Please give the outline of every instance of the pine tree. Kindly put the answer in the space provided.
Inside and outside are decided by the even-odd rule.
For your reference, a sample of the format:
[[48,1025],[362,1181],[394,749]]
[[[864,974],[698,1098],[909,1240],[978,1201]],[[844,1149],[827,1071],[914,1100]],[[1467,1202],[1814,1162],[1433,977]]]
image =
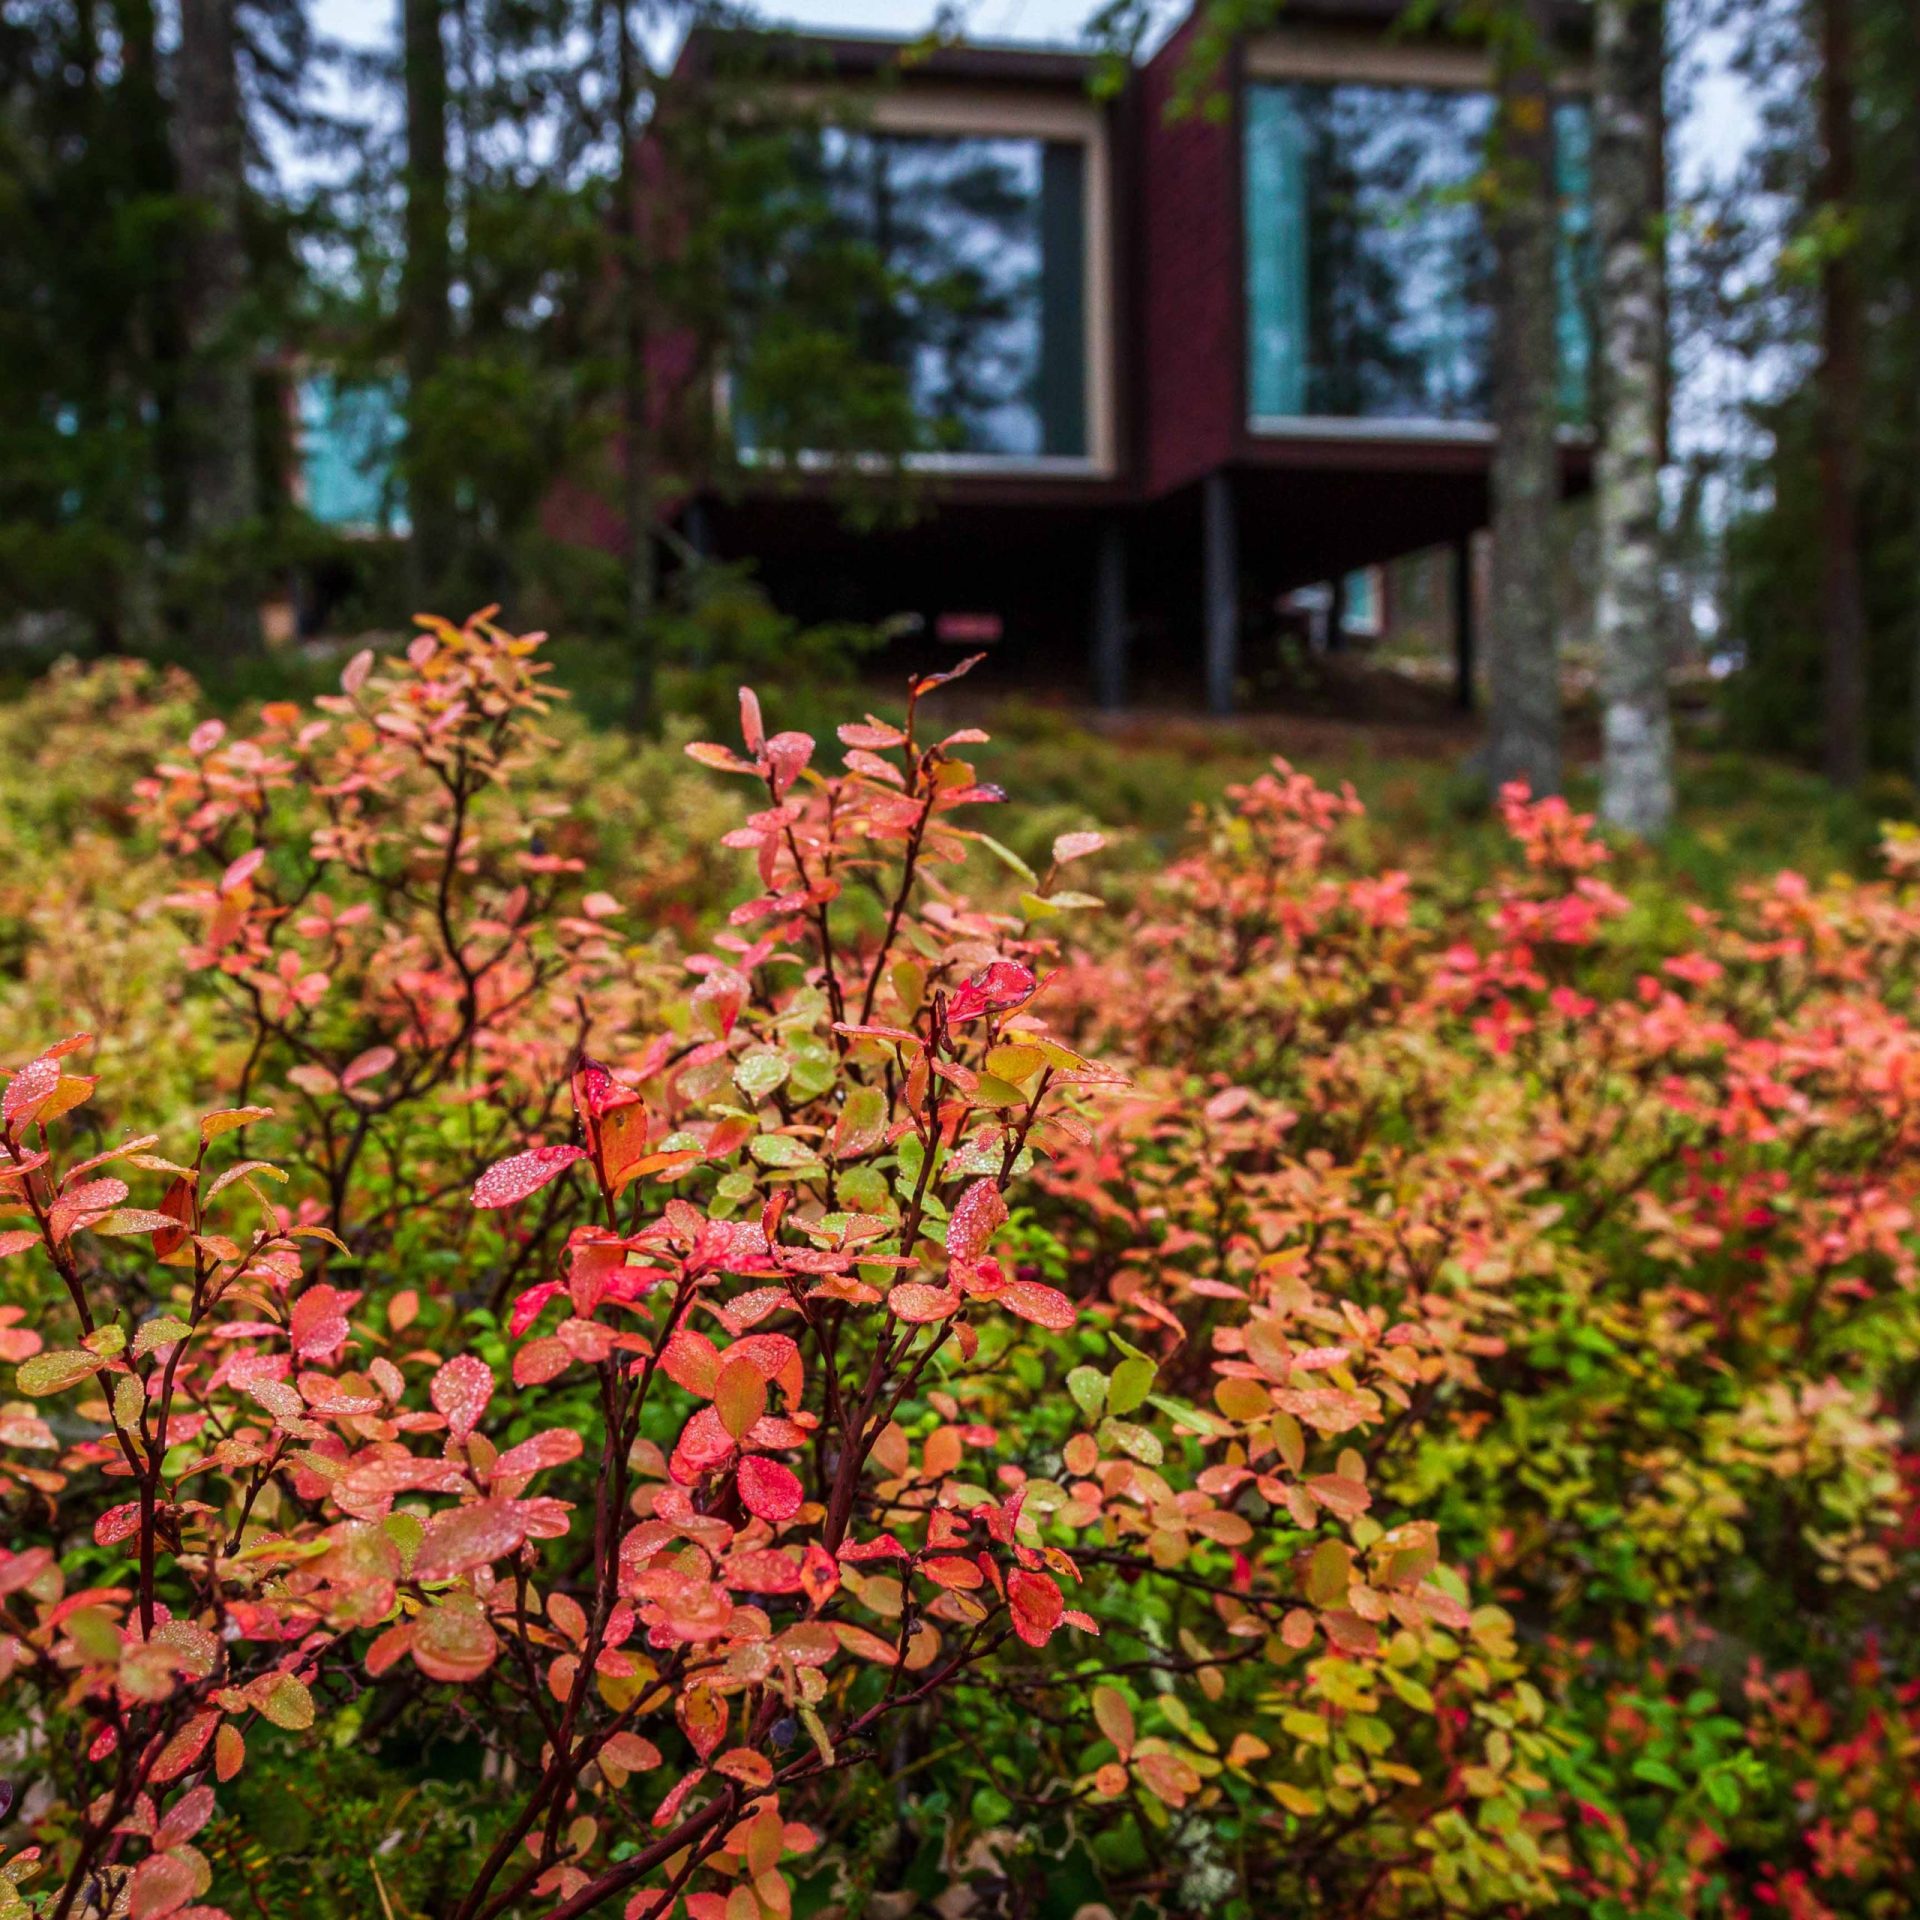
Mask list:
[[1820,110],[1823,163],[1820,194],[1824,224],[1821,284],[1821,355],[1816,377],[1819,423],[1824,660],[1824,764],[1829,777],[1842,786],[1857,787],[1865,777],[1867,753],[1867,646],[1861,522],[1864,451],[1864,342],[1856,243],[1855,21],[1853,0],[1822,0]]
[[258,512],[251,366],[243,307],[247,297],[248,267],[242,231],[246,137],[242,108],[235,0],[181,0],[175,93],[174,138],[179,185],[188,212],[183,275],[187,316],[181,426],[188,534],[204,556],[209,587],[196,608],[200,638],[220,652],[243,650],[258,638],[257,596],[242,549]]

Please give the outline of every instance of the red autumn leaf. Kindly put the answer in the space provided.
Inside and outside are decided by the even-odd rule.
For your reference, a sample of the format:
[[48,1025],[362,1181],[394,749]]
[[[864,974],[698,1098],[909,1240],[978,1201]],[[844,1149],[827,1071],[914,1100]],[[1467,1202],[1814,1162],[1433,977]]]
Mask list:
[[1059,1290],[1039,1282],[1012,1281],[998,1297],[998,1303],[1024,1318],[1054,1331],[1063,1331],[1075,1325],[1077,1314],[1072,1301]]
[[556,1336],[544,1336],[528,1342],[515,1356],[513,1364],[513,1381],[518,1386],[546,1384],[572,1365],[575,1355],[566,1342]]
[[743,741],[749,753],[760,754],[765,744],[764,725],[759,701],[753,689],[743,686],[738,689],[740,720]]
[[502,1452],[494,1463],[492,1478],[496,1484],[511,1480],[522,1480],[536,1472],[567,1464],[581,1455],[583,1448],[582,1436],[570,1428],[556,1428],[535,1435]]
[[950,668],[918,676],[911,684],[910,693],[915,699],[942,686],[950,683],[969,673],[987,657],[982,651],[966,657]]
[[856,1564],[881,1559],[910,1560],[912,1556],[898,1539],[890,1532],[884,1532],[865,1542],[844,1542],[839,1551],[840,1561]]
[[49,1053],[31,1061],[12,1076],[0,1101],[0,1128],[12,1133],[32,1117],[57,1089],[60,1078],[60,1069],[56,1058]]
[[983,1586],[984,1576],[975,1561],[956,1555],[937,1555],[923,1561],[917,1570],[921,1575],[950,1590],[973,1591]]
[[1101,850],[1107,843],[1106,835],[1094,829],[1064,833],[1056,837],[1051,850],[1054,863],[1063,865]]
[[466,1682],[477,1678],[491,1667],[498,1653],[498,1639],[477,1602],[462,1594],[448,1595],[418,1617],[413,1626],[411,1650],[415,1662],[430,1678],[450,1682]]
[[77,1227],[115,1207],[127,1197],[129,1190],[125,1182],[117,1178],[108,1177],[82,1183],[60,1194],[49,1210],[49,1231],[56,1244],[64,1243]]
[[232,895],[246,885],[265,862],[266,850],[262,847],[254,847],[235,858],[225,870],[217,886],[221,895]]
[[155,1850],[167,1851],[192,1838],[210,1820],[215,1808],[215,1796],[211,1788],[203,1784],[189,1790],[166,1811],[154,1836]]
[[195,1205],[195,1187],[187,1176],[178,1176],[170,1184],[161,1202],[160,1211],[181,1224],[175,1230],[156,1232],[153,1242],[154,1257],[164,1262],[180,1251],[190,1239]]
[[94,1524],[93,1536],[97,1545],[108,1546],[131,1537],[138,1531],[140,1522],[140,1502],[134,1501],[114,1506],[101,1514]]
[[128,1920],[157,1920],[186,1906],[196,1892],[196,1875],[190,1862],[172,1855],[156,1854],[144,1860],[136,1867],[129,1883]]
[[751,1788],[761,1789],[770,1785],[773,1779],[773,1766],[765,1756],[749,1748],[737,1747],[726,1751],[713,1761],[714,1770]]
[[894,1287],[887,1297],[888,1308],[901,1320],[914,1324],[926,1324],[949,1318],[962,1304],[962,1296],[953,1288],[937,1288],[921,1282],[907,1282]]
[[1008,1219],[1008,1208],[995,1180],[983,1178],[972,1183],[954,1206],[948,1223],[946,1246],[949,1260],[969,1264],[977,1262],[990,1243],[995,1232]]
[[599,1061],[583,1055],[572,1077],[571,1091],[576,1112],[584,1118],[598,1120],[615,1109],[638,1103],[639,1096],[616,1079],[611,1069]]
[[629,1772],[638,1773],[651,1771],[663,1762],[658,1746],[642,1736],[628,1732],[620,1732],[608,1739],[602,1749],[604,1757]]
[[455,1439],[464,1440],[471,1434],[485,1410],[494,1391],[494,1376],[486,1363],[475,1355],[465,1354],[451,1359],[438,1369],[431,1384],[430,1397],[435,1408],[447,1419],[450,1432]]
[[991,1012],[1009,1011],[1029,1000],[1037,989],[1037,978],[1031,969],[1017,962],[998,960],[967,981],[949,998],[946,1017],[950,1023],[969,1021]]
[[569,1145],[534,1147],[503,1160],[490,1167],[476,1183],[471,1198],[474,1207],[485,1211],[515,1204],[550,1183],[568,1167],[587,1157],[582,1149]]
[[1315,1476],[1306,1483],[1308,1489],[1321,1505],[1344,1519],[1351,1519],[1367,1511],[1371,1504],[1371,1494],[1363,1482],[1342,1473]]
[[1056,1583],[1047,1576],[1018,1569],[1008,1574],[1007,1597],[1014,1629],[1021,1639],[1031,1646],[1044,1646],[1060,1623],[1064,1612],[1064,1600]]
[[687,756],[700,764],[717,771],[746,774],[757,774],[759,770],[753,761],[743,759],[729,748],[710,742],[692,742],[685,749]]
[[803,1484],[786,1466],[762,1456],[750,1455],[741,1459],[735,1472],[742,1503],[749,1512],[776,1525],[791,1519],[801,1506],[804,1496]]
[[502,1559],[519,1549],[527,1537],[527,1516],[519,1502],[499,1498],[474,1502],[435,1516],[427,1525],[415,1557],[411,1576],[422,1582],[446,1580]]
[[395,1063],[398,1057],[394,1047],[382,1045],[369,1049],[355,1058],[341,1074],[340,1085],[345,1090],[350,1090],[385,1074]]
[[197,1763],[221,1722],[220,1713],[197,1714],[171,1738],[153,1763],[148,1777],[155,1784],[178,1778]]
[[781,1594],[803,1591],[802,1564],[788,1552],[773,1547],[733,1554],[726,1562],[723,1571],[724,1582],[732,1592]]
[[807,1603],[817,1614],[840,1590],[840,1566],[833,1556],[816,1540],[810,1540],[800,1562],[800,1591],[807,1596]]
[[769,769],[776,797],[783,797],[810,761],[815,747],[814,739],[804,732],[781,732],[767,740],[762,751],[762,757]]
[[894,1666],[899,1664],[899,1650],[897,1645],[868,1630],[850,1623],[836,1621],[831,1624],[843,1650],[855,1656],[883,1665]]
[[675,1704],[675,1716],[698,1756],[703,1760],[708,1759],[725,1736],[729,1718],[727,1705],[711,1686],[695,1686],[680,1693]]
[[566,1291],[564,1283],[555,1280],[542,1282],[524,1291],[516,1298],[509,1320],[509,1336],[516,1339],[523,1337],[549,1302]]
[[1092,1689],[1091,1702],[1096,1720],[1102,1731],[1115,1747],[1120,1759],[1125,1762],[1131,1754],[1136,1736],[1134,1716],[1130,1705],[1118,1689],[1110,1685],[1099,1685]]
[[359,1300],[359,1294],[320,1284],[307,1289],[293,1305],[289,1330],[295,1354],[304,1359],[320,1358],[332,1352],[345,1342],[349,1333],[347,1310]]
[[660,1364],[670,1379],[686,1390],[703,1398],[710,1398],[713,1394],[720,1366],[719,1353],[713,1342],[703,1334],[691,1329],[679,1328],[670,1338],[661,1353]]

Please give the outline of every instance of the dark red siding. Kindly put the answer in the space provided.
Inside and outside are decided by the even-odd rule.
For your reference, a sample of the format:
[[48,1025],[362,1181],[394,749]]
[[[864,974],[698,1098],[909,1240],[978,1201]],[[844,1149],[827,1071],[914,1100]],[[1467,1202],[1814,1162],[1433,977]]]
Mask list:
[[[1194,108],[1171,120],[1166,113],[1189,55],[1196,21],[1188,20],[1143,71],[1138,190],[1142,200],[1139,283],[1142,292],[1141,357],[1146,371],[1144,481],[1148,496],[1162,495],[1229,461],[1236,448],[1240,412],[1242,332],[1238,222],[1237,112],[1221,124]],[[1221,76],[1230,99],[1237,93],[1228,74]]]

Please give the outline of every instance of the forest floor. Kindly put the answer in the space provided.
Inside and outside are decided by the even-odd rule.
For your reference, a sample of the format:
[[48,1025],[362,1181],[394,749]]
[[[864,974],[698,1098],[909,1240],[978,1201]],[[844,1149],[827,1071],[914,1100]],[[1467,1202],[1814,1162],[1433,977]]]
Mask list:
[[[1125,710],[1104,713],[1067,691],[995,688],[994,666],[942,693],[942,721],[985,728],[994,740],[977,754],[983,775],[1004,784],[1020,811],[1069,827],[1097,824],[1115,831],[1142,872],[1164,863],[1185,838],[1195,811],[1281,757],[1328,784],[1350,781],[1370,811],[1367,828],[1396,865],[1438,852],[1467,879],[1493,866],[1501,843],[1478,762],[1485,715],[1460,711],[1441,661],[1378,661],[1358,653],[1301,658],[1285,680],[1253,685],[1245,712],[1218,720],[1185,699],[1145,697]],[[1652,862],[1682,894],[1717,902],[1750,877],[1789,865],[1817,880],[1837,870],[1872,871],[1881,819],[1915,817],[1915,791],[1904,779],[1878,779],[1863,797],[1841,795],[1807,769],[1716,745],[1711,690],[1701,685],[1682,694],[1679,825]],[[342,647],[288,648],[197,675],[209,705],[231,712],[268,698],[309,696],[338,684]],[[781,685],[773,671],[744,675],[761,681],[770,722],[831,739],[834,727],[865,709],[897,713],[903,688],[898,672],[867,673],[858,683]],[[550,650],[557,680],[590,725],[617,728],[626,710],[625,659],[611,646],[561,641]],[[732,738],[739,671],[716,668],[700,675],[669,670],[660,689],[672,736]],[[1566,677],[1568,791],[1576,806],[1591,807],[1597,798],[1598,734],[1590,675],[1573,666]],[[33,666],[23,658],[0,674],[0,697],[29,685]]]

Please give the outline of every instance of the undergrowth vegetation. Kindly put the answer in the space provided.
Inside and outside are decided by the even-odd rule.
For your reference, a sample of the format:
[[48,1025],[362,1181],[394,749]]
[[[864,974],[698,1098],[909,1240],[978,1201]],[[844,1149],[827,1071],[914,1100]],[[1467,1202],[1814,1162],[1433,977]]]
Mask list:
[[1021,760],[938,718],[949,672],[821,743],[740,696],[737,739],[639,748],[556,717],[538,644],[478,620],[348,664],[337,693],[210,720],[185,682],[117,668],[63,675],[5,722],[19,801],[0,828],[0,1303],[0,1916],[649,1917],[1471,1915],[1894,1917],[1920,1880],[1914,1200],[1920,1127],[1920,839],[1891,835],[1880,879],[1766,878],[1704,905],[1616,857],[1565,803],[1502,795],[1498,865],[1399,858],[1356,801],[1281,764],[1228,788],[1169,859],[1142,859],[1068,810],[1002,807]]

